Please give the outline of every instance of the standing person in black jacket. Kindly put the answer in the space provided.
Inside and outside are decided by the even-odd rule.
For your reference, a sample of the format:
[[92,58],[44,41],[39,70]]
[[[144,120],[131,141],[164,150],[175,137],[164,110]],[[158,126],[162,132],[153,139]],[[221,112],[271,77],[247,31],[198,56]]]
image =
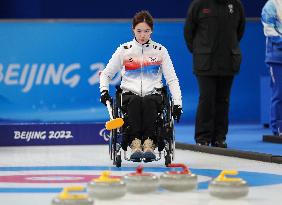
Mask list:
[[184,29],[184,35],[188,48],[193,55],[193,71],[197,79],[200,94],[196,117],[195,134],[195,140],[198,145],[212,146],[226,148],[226,137],[228,130],[228,118],[230,94],[234,75],[239,72],[242,57],[239,44],[244,32],[245,22],[243,7],[240,0],[193,0],[189,7]]

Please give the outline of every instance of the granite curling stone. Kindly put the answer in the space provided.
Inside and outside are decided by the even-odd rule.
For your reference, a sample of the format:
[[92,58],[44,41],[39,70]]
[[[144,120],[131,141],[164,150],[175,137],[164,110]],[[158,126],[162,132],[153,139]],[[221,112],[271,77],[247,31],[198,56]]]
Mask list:
[[234,199],[243,197],[247,195],[249,191],[248,185],[247,182],[240,178],[229,178],[225,176],[228,175],[237,175],[238,173],[237,171],[233,170],[225,170],[221,172],[219,176],[210,183],[208,188],[210,195],[216,197],[226,199]]
[[69,192],[80,192],[84,190],[86,188],[79,186],[71,186],[73,187],[68,187],[64,188],[62,192],[55,198],[52,201],[52,205],[93,205],[94,203],[93,199],[89,197],[85,194],[72,194]]
[[196,189],[197,185],[197,175],[191,173],[187,166],[186,166],[183,164],[171,164],[167,166],[169,167],[182,168],[182,171],[170,171],[163,173],[160,177],[160,186],[165,189],[171,191],[177,192],[181,192],[190,191]]
[[159,179],[156,175],[149,173],[145,173],[143,172],[143,168],[140,164],[140,166],[138,166],[135,173],[130,173],[125,175],[124,178],[125,184],[126,182],[127,191],[136,194],[142,194],[154,192],[157,190],[158,186]]
[[110,176],[110,172],[108,171],[104,171],[99,178],[93,180],[87,184],[87,190],[90,197],[99,199],[108,200],[114,199],[122,197],[126,194],[126,186],[124,182],[119,178],[111,178]]

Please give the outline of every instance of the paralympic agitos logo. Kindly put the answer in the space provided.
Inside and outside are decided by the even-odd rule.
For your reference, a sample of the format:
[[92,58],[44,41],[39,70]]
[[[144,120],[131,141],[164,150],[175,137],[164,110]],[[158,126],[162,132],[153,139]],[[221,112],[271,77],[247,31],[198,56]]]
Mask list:
[[110,139],[111,135],[110,136],[110,131],[106,130],[106,128],[104,128],[100,130],[99,135],[99,136],[103,137],[103,138],[107,143]]

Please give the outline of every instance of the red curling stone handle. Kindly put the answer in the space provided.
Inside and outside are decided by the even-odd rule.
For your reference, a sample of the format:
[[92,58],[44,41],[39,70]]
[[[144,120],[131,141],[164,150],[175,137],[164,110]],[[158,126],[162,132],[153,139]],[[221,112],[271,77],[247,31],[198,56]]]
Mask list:
[[169,174],[189,174],[190,172],[189,168],[184,164],[169,164],[168,167],[181,168],[182,168],[182,171],[180,172],[174,171],[170,171]]

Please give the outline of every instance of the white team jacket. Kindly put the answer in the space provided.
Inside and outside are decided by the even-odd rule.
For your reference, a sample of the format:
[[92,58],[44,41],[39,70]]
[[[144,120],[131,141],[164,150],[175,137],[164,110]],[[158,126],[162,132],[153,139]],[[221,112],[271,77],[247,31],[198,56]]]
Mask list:
[[140,96],[144,96],[155,92],[157,88],[163,87],[162,78],[162,74],[163,74],[172,96],[175,105],[180,105],[182,108],[182,97],[178,79],[175,72],[173,65],[167,50],[164,46],[151,40],[145,44],[139,44],[134,38],[132,41],[125,43],[118,47],[104,70],[100,73],[100,91],[109,90],[109,81],[114,77],[117,72],[121,71],[122,79],[120,88],[125,92],[130,91]]

